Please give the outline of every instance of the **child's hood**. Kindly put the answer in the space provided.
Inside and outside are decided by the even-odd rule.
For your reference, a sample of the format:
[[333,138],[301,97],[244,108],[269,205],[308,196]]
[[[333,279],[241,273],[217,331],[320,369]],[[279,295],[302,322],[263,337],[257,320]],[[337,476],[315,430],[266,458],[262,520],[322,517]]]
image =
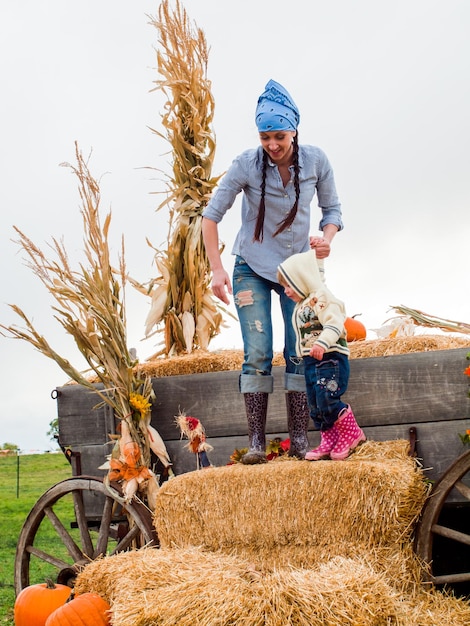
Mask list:
[[284,279],[299,296],[303,299],[307,298],[310,294],[316,292],[320,289],[326,289],[319,268],[315,250],[313,249],[303,253],[294,254],[279,265],[278,269],[281,275]]

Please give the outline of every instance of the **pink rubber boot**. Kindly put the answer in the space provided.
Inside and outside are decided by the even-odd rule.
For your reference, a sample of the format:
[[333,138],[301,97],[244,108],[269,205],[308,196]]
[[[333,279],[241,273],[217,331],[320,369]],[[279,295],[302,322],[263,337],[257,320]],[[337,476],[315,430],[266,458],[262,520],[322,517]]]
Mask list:
[[318,447],[306,453],[305,460],[313,461],[326,459],[330,459],[330,454],[337,442],[339,437],[339,433],[336,428],[336,423],[329,430],[321,431],[321,442]]
[[331,460],[345,460],[349,455],[358,445],[366,440],[366,436],[362,430],[358,425],[349,404],[340,414],[335,424],[339,436],[337,441],[330,453]]

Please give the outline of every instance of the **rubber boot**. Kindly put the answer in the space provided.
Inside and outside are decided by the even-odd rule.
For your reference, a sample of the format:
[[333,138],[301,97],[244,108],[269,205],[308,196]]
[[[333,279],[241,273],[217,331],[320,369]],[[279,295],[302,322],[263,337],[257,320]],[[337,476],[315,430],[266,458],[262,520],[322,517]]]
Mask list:
[[289,391],[286,394],[286,401],[288,424],[288,429],[290,441],[290,447],[288,453],[289,456],[304,459],[307,451],[309,447],[309,443],[307,434],[310,415],[306,394],[305,392]]
[[342,410],[335,424],[336,429],[339,435],[337,442],[329,455],[332,460],[342,460],[348,457],[349,455],[358,445],[366,440],[366,436],[362,430],[358,425],[350,406],[349,405]]
[[336,423],[329,429],[321,432],[321,441],[318,447],[308,452],[305,456],[305,460],[312,461],[330,459],[330,454],[337,442],[340,434],[336,428]]
[[241,462],[248,465],[257,464],[266,462],[266,441],[265,432],[268,398],[269,394],[262,392],[257,392],[253,393],[244,393],[245,406],[248,425],[249,449],[247,453],[241,458]]

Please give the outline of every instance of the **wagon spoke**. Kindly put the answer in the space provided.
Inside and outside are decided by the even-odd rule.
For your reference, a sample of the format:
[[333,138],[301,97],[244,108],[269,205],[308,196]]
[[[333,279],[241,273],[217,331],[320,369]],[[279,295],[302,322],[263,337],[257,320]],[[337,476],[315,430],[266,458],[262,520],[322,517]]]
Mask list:
[[87,556],[92,557],[94,552],[93,545],[88,527],[83,498],[83,491],[74,491],[73,493],[75,514],[77,525],[79,529],[83,551]]
[[470,487],[461,481],[457,481],[454,486],[458,492],[468,500],[470,501]]
[[50,507],[46,507],[44,511],[49,520],[59,536],[62,542],[67,549],[71,557],[76,560],[83,558],[83,554],[81,550],[67,531],[65,527]]
[[466,545],[470,545],[470,535],[443,526],[438,524],[432,525],[432,532],[443,537],[453,540]]
[[114,503],[112,497],[107,497],[104,505],[102,517],[101,519],[98,537],[94,554],[94,559],[101,555],[105,556],[108,543],[111,523],[113,512]]
[[432,582],[437,585],[441,585],[461,583],[470,581],[470,572],[467,573],[451,574],[432,576]]
[[113,554],[124,551],[132,547],[132,542],[137,539],[141,531],[137,525],[134,525],[119,542],[111,553]]
[[48,563],[52,565],[57,568],[62,569],[68,566],[68,564],[62,560],[51,555],[33,546],[27,546],[26,550],[28,553],[37,557],[43,561]]

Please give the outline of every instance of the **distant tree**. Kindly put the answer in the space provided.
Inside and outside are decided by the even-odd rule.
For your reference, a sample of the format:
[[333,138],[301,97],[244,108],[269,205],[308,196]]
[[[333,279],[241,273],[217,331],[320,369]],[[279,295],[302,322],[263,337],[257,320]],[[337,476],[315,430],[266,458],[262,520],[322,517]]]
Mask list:
[[58,418],[54,418],[49,424],[49,430],[47,431],[47,435],[52,441],[57,442],[58,440],[59,433],[59,429]]
[[17,451],[19,448],[20,447],[16,444],[15,444],[7,442],[3,443],[0,449],[2,450]]

